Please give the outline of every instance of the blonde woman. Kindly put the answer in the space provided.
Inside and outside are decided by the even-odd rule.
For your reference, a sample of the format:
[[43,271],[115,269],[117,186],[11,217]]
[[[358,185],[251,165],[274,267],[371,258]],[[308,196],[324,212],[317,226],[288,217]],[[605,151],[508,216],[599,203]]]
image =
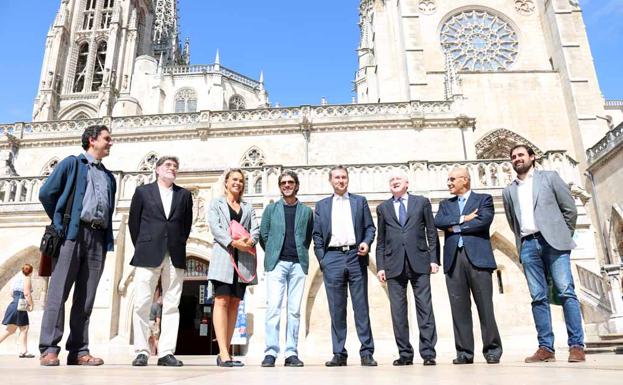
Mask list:
[[[2,323],[5,327],[0,333],[0,343],[15,332],[19,328],[20,333],[18,338],[20,351],[19,358],[31,358],[36,357],[27,351],[27,337],[29,326],[29,322],[28,311],[32,310],[33,304],[31,293],[32,288],[30,276],[33,270],[33,266],[29,264],[24,264],[21,269],[21,273],[13,279],[11,285],[13,300],[7,307]],[[19,299],[26,299],[28,306],[28,310],[17,310]]]
[[[245,366],[242,362],[232,359],[230,352],[231,342],[237,317],[238,305],[244,297],[247,285],[257,284],[256,271],[256,258],[253,252],[255,245],[259,239],[259,225],[252,205],[242,199],[245,185],[245,179],[243,171],[239,169],[230,169],[224,173],[224,196],[215,199],[211,202],[208,214],[208,220],[211,231],[214,237],[214,244],[208,274],[212,294],[214,298],[213,323],[220,353],[217,357],[217,365],[223,367]],[[248,232],[250,236],[237,239],[232,239],[230,227],[233,220],[241,224]]]

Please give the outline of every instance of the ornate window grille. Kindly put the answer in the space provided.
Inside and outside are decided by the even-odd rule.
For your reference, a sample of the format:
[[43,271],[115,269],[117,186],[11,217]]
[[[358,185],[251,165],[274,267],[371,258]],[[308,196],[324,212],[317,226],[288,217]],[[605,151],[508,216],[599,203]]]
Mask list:
[[91,91],[98,91],[102,84],[104,76],[104,68],[106,59],[107,45],[107,41],[103,41],[98,44],[97,49],[96,58],[94,66],[94,70]]
[[252,147],[246,152],[241,161],[241,167],[245,168],[250,167],[262,167],[265,163],[265,158],[263,153],[260,149],[256,147]]
[[149,152],[143,159],[139,165],[138,170],[141,171],[153,171],[155,168],[155,163],[156,165],[158,158],[159,160],[159,156],[158,154],[154,152]]
[[509,22],[502,17],[485,10],[472,9],[460,12],[450,17],[442,26],[440,37],[442,48],[453,60],[458,70],[467,71],[501,71],[509,69],[517,60],[519,45],[517,34]]
[[76,68],[73,92],[82,92],[84,89],[86,77],[87,69],[87,65],[89,53],[89,47],[88,43],[84,43],[79,46],[78,51],[78,56]]
[[228,107],[229,105],[229,110],[242,110],[246,108],[246,104],[244,99],[242,96],[238,95],[233,95],[229,100]]
[[175,113],[196,112],[197,108],[197,98],[196,93],[193,89],[189,88],[184,88],[179,90],[176,94],[175,99]]
[[59,159],[57,158],[53,158],[44,166],[41,172],[41,175],[46,176],[50,175],[54,169],[58,164],[59,163]]

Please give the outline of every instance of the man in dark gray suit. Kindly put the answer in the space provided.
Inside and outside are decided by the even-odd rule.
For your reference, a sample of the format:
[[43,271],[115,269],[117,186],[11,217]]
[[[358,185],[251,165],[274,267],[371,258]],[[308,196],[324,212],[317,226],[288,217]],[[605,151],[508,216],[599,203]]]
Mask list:
[[580,362],[585,361],[583,332],[580,305],[574,290],[574,285],[570,262],[570,250],[576,246],[572,238],[574,232],[577,218],[577,210],[569,188],[556,172],[534,170],[535,154],[531,148],[525,145],[518,145],[510,150],[511,161],[518,178],[505,188],[503,195],[504,206],[508,222],[515,235],[517,248],[524,270],[532,300],[532,312],[537,331],[539,348],[533,355],[525,359],[526,363],[536,362],[555,361],[554,343],[548,294],[548,274],[552,278],[556,291],[561,298],[568,335],[569,362]]
[[387,282],[389,294],[394,334],[400,357],[392,362],[394,366],[412,365],[414,352],[409,340],[408,307],[406,294],[407,286],[410,282],[414,293],[419,331],[419,350],[425,366],[436,365],[436,355],[435,346],[437,339],[430,284],[430,274],[438,272],[440,263],[437,231],[435,227],[430,201],[426,197],[408,194],[408,179],[403,173],[397,172],[391,175],[389,183],[393,197],[381,203],[377,208],[378,237],[376,250],[377,276],[381,282]]
[[330,310],[333,354],[333,358],[324,364],[330,367],[347,365],[347,353],[345,346],[347,331],[346,309],[347,301],[347,289],[350,289],[351,298],[355,319],[356,330],[361,343],[360,354],[362,366],[378,366],[373,357],[374,345],[370,324],[367,283],[367,269],[369,262],[369,250],[376,231],[366,197],[348,193],[348,170],[343,166],[335,166],[330,170],[329,179],[334,190],[334,194],[317,202],[314,214],[313,236],[315,253],[321,267]]

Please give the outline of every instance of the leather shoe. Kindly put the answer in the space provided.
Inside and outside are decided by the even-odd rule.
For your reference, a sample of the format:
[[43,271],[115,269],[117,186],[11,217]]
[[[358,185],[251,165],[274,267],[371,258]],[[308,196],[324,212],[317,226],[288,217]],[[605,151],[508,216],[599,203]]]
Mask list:
[[40,365],[43,366],[59,366],[60,364],[57,353],[45,353],[41,355],[40,360]]
[[87,354],[79,357],[70,359],[69,357],[67,360],[67,365],[93,366],[99,366],[104,364],[104,363],[103,359],[96,357],[93,356],[89,354]]
[[426,366],[435,366],[436,364],[436,359],[431,357],[427,358],[426,357],[423,361],[423,365]]
[[378,365],[377,361],[375,361],[372,355],[369,355],[361,357],[361,366],[376,366]]
[[230,360],[224,361],[220,358],[220,355],[217,355],[216,362],[217,366],[222,367],[233,367],[233,361]]
[[143,354],[138,354],[134,360],[132,362],[132,366],[147,366],[148,364],[148,359],[147,355]]
[[395,366],[402,366],[413,365],[413,361],[414,360],[403,357],[399,357],[399,358],[393,361],[392,365]]
[[569,349],[569,353],[568,362],[582,362],[586,361],[585,354],[583,347],[579,346],[574,346]]
[[157,365],[160,366],[164,366],[179,367],[183,366],[183,362],[174,357],[171,353],[167,355],[158,359]]
[[347,366],[347,357],[345,356],[339,355],[337,354],[333,356],[333,358],[329,361],[325,361],[325,366],[330,367]]
[[526,363],[547,362],[556,362],[555,353],[551,351],[544,347],[539,347],[535,353],[532,356],[525,358],[524,362]]
[[275,357],[271,355],[266,355],[261,363],[261,367],[274,367],[275,365]]
[[304,363],[295,355],[291,356],[290,356],[285,359],[284,366],[289,367],[303,367],[304,365]]
[[453,359],[452,363],[456,365],[471,364],[473,364],[473,358],[467,358],[462,356],[456,357],[458,358]]
[[488,365],[489,364],[499,364],[500,362],[500,358],[494,355],[490,354],[489,355],[485,355],[485,359]]

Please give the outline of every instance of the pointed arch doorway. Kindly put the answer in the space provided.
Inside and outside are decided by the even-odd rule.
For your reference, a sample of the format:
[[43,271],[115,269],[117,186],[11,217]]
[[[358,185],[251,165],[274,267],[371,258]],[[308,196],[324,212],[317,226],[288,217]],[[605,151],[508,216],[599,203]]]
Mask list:
[[207,277],[209,261],[200,257],[189,255],[187,258],[185,276],[179,308],[180,316],[176,353],[180,355],[213,355],[218,353],[218,349],[212,323],[212,301],[207,294]]

